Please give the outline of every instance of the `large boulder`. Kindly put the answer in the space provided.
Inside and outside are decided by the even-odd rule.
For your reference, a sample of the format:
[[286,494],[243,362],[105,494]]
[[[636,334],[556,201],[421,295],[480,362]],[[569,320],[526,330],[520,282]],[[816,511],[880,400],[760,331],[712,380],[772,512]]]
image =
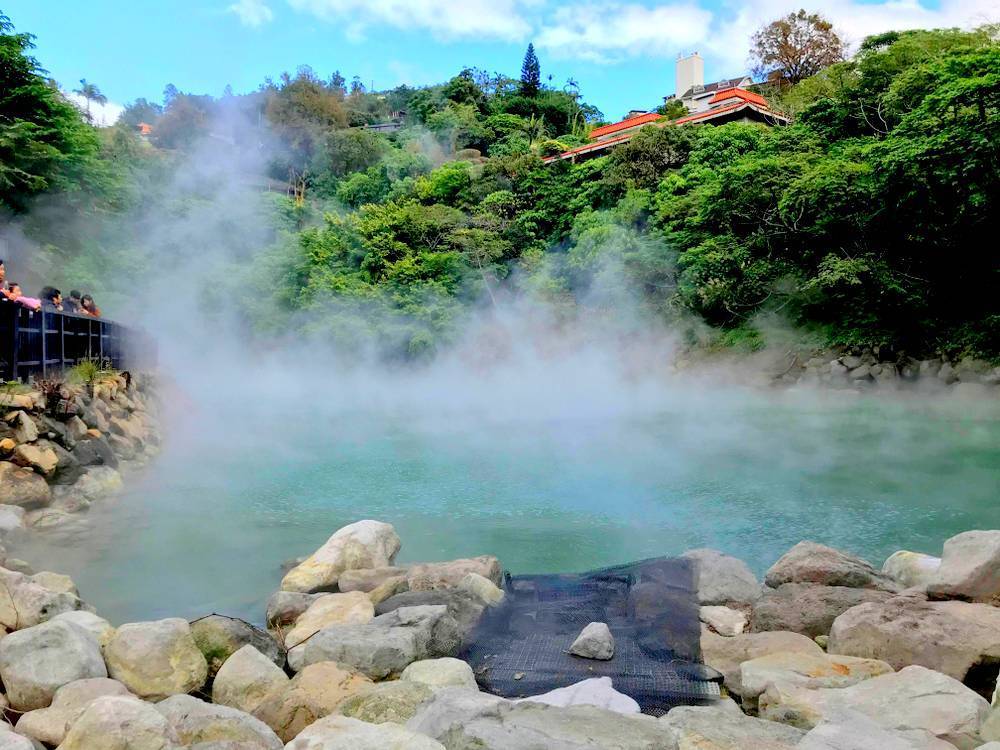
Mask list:
[[407,570],[407,582],[410,591],[426,591],[445,588],[457,588],[467,574],[474,573],[482,576],[499,587],[502,579],[502,570],[498,558],[488,555],[474,558],[462,559],[445,562],[415,564]]
[[26,736],[15,733],[6,723],[0,722],[0,750],[44,750],[44,746],[37,741]]
[[164,620],[123,624],[119,627],[105,649],[105,656],[110,676],[122,682],[136,695],[151,700],[161,700],[171,695],[188,693],[203,686],[208,676],[208,664],[195,642],[188,622],[179,618],[169,618]]
[[58,465],[58,458],[52,446],[40,443],[30,444],[21,444],[16,447],[13,458],[13,462],[25,468],[31,469],[45,477],[51,477],[55,472]]
[[283,743],[271,729],[261,721],[246,713],[230,707],[210,704],[188,695],[175,695],[155,705],[157,709],[167,720],[173,728],[182,744],[189,745],[206,742],[233,742],[242,750],[281,750]]
[[903,588],[918,587],[926,587],[934,578],[941,563],[941,558],[921,553],[903,550],[894,553],[883,563],[882,573],[893,579]]
[[216,675],[212,687],[212,699],[214,703],[231,707],[253,714],[273,690],[284,688],[288,683],[290,678],[273,661],[248,644],[240,649],[226,660]]
[[569,653],[583,658],[599,660],[609,660],[613,658],[615,650],[615,641],[607,624],[602,622],[591,622],[584,628],[570,646]]
[[400,680],[378,683],[369,690],[358,693],[348,698],[338,705],[336,713],[370,723],[377,724],[389,722],[403,724],[415,715],[419,707],[433,695],[431,688],[420,683]]
[[750,625],[751,630],[756,632],[771,631],[791,631],[812,637],[828,634],[834,621],[839,615],[858,604],[884,601],[893,596],[889,592],[871,589],[796,583],[786,583],[775,589],[766,589],[762,597],[754,604]]
[[181,746],[175,731],[168,721],[153,705],[129,696],[105,696],[92,701],[70,727],[59,750],[180,750]]
[[823,650],[813,640],[800,634],[788,632],[746,633],[731,637],[723,637],[703,628],[701,636],[702,659],[704,663],[723,674],[725,683],[731,692],[738,693],[740,685],[740,665],[744,662],[770,654],[784,652],[795,652],[822,656]]
[[584,680],[566,687],[555,689],[546,693],[525,698],[520,700],[560,707],[579,705],[593,706],[618,713],[629,714],[641,714],[640,705],[632,698],[615,690],[610,677],[598,677]]
[[399,674],[412,662],[424,659],[455,655],[460,645],[457,625],[444,606],[402,607],[377,617],[368,624],[358,625],[334,625],[321,630],[304,643],[290,650],[288,656],[290,668],[297,671],[310,664],[326,661],[336,661],[360,671],[374,679],[380,679]]
[[[870,750],[874,748],[881,750],[955,750],[955,746],[936,737],[918,736],[898,732],[880,725],[868,717],[855,711],[845,711],[833,721],[824,722],[808,732],[797,747],[797,750]],[[992,750],[984,746],[978,750]]]
[[49,706],[57,689],[76,680],[108,676],[98,642],[91,634],[72,624],[65,622],[48,622],[12,633],[0,639],[0,674],[11,706],[18,711],[28,711]]
[[505,596],[505,592],[490,580],[477,573],[467,573],[459,583],[458,588],[476,597],[488,606],[497,606],[502,602]]
[[464,640],[474,629],[486,608],[484,601],[478,596],[461,589],[436,589],[427,591],[406,591],[391,596],[377,604],[375,608],[376,615],[382,615],[404,607],[431,606],[447,606],[448,614],[456,621],[460,636]]
[[885,660],[896,669],[915,664],[938,671],[964,682],[984,696],[992,694],[996,680],[996,665],[1000,659],[1000,608],[956,601],[931,602],[915,595],[895,597],[885,602],[864,604],[853,608],[838,617],[831,630],[828,647],[830,653]]
[[291,625],[308,609],[311,604],[324,594],[312,594],[295,592],[277,591],[269,598],[266,608],[266,625],[270,628],[279,628]]
[[395,566],[384,567],[369,569],[345,570],[341,574],[338,581],[338,589],[342,592],[360,591],[368,593],[376,589],[387,581],[401,576],[405,577],[408,568]]
[[84,610],[76,610],[58,614],[51,618],[51,621],[60,621],[69,622],[89,632],[95,637],[102,648],[107,645],[116,630],[108,621],[92,612]]
[[675,745],[669,741],[663,725],[652,717],[641,715],[627,715],[590,706],[557,707],[528,701],[512,702],[494,696],[458,688],[447,688],[437,692],[407,724],[407,728],[438,740],[450,748],[475,748],[479,750],[674,750]]
[[105,678],[89,678],[68,683],[57,689],[50,706],[30,711],[21,716],[17,723],[17,732],[52,746],[59,745],[65,737],[69,727],[83,712],[92,701],[105,696],[126,696],[131,694],[121,682]]
[[17,506],[27,509],[37,508],[47,506],[51,501],[51,490],[45,479],[29,469],[25,469],[7,461],[0,461],[0,504]]
[[375,609],[366,593],[359,591],[353,591],[348,593],[326,594],[315,600],[303,614],[296,620],[293,628],[284,635],[284,646],[289,649],[298,645],[325,627],[336,624],[366,624],[375,618]]
[[1000,530],[984,531],[977,530],[958,534],[945,542],[940,566],[927,587],[927,594],[933,598],[949,598],[1000,605]]
[[204,656],[209,666],[209,674],[214,675],[228,658],[245,645],[251,645],[274,662],[278,667],[283,667],[285,662],[284,650],[270,634],[242,620],[221,615],[213,614],[190,622],[191,633],[195,643]]
[[73,450],[73,455],[80,464],[85,467],[104,466],[113,469],[118,469],[119,462],[111,446],[105,438],[88,436],[78,442]]
[[893,672],[892,667],[884,661],[845,656],[795,652],[779,652],[743,662],[740,666],[740,679],[739,694],[745,705],[751,705],[770,683],[774,682],[811,688],[831,688],[846,687],[867,679]]
[[804,541],[797,544],[777,561],[765,574],[765,584],[773,589],[787,583],[809,583],[827,586],[841,586],[853,588],[871,588],[895,591],[900,588],[893,580],[876,570],[864,560],[829,547],[809,541]]
[[698,597],[701,605],[752,604],[760,595],[761,585],[750,569],[742,560],[711,549],[696,549],[685,552],[682,557],[695,561],[698,584]]
[[700,750],[789,750],[796,747],[805,733],[800,729],[747,716],[738,711],[712,706],[683,706],[672,709],[662,720],[668,734],[679,748],[690,748]]
[[331,716],[313,724],[286,746],[285,750],[446,750],[443,745],[427,737],[410,731],[393,723],[371,724],[344,716]]
[[32,577],[23,573],[0,568],[0,625],[9,630],[17,630],[34,626],[46,621],[62,613],[79,610],[85,605],[75,594],[65,591],[53,591]]
[[735,636],[745,632],[747,625],[747,616],[742,611],[721,605],[702,605],[699,610],[699,619],[717,633],[724,636]]
[[337,663],[328,661],[309,665],[293,678],[288,685],[275,687],[259,706],[254,714],[272,728],[283,741],[288,742],[313,722],[334,712],[343,701],[353,695],[370,690],[373,684],[366,676],[348,669]]
[[341,573],[346,570],[357,569],[367,569],[391,566],[401,546],[400,540],[392,525],[372,520],[364,520],[342,528],[333,534],[323,546],[286,574],[280,586],[283,590],[309,593],[332,590],[337,584]]
[[909,666],[898,672],[875,677],[845,688],[808,689],[772,682],[759,700],[760,716],[773,721],[779,721],[803,728],[811,728],[826,720],[836,720],[845,710],[859,712],[881,725],[915,739],[939,739],[953,744],[961,750],[971,750],[979,745],[979,732],[989,713],[989,703],[956,680],[937,672],[918,666]]
[[435,690],[450,687],[461,687],[477,691],[479,690],[472,668],[467,662],[451,657],[441,657],[443,658],[422,660],[414,662],[405,668],[400,676],[400,681],[409,681],[421,683]]

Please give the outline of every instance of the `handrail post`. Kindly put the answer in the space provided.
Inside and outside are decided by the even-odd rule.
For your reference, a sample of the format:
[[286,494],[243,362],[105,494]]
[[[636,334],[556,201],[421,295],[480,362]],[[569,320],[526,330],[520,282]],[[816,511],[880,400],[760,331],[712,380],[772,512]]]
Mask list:
[[43,378],[47,377],[47,341],[46,318],[46,312],[44,307],[39,311],[41,318],[40,326],[41,336],[41,369]]
[[11,358],[12,374],[12,378],[15,382],[19,380],[19,372],[18,363],[20,351],[20,309],[14,309],[12,332],[13,330],[12,341],[12,354]]

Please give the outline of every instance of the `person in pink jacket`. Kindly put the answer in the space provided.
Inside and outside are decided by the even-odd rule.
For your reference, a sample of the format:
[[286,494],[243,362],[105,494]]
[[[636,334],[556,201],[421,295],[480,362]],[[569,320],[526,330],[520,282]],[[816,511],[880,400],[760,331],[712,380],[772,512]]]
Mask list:
[[10,302],[15,302],[34,311],[40,310],[42,306],[41,300],[35,298],[27,297],[23,295],[19,284],[15,282],[9,282],[8,289],[5,294]]

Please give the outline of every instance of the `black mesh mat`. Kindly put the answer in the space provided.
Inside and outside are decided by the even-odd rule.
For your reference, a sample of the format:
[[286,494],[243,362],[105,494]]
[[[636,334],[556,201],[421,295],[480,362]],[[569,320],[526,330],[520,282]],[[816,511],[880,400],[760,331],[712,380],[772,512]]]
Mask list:
[[[506,576],[504,603],[486,611],[464,646],[461,657],[472,665],[481,689],[508,698],[526,697],[569,685],[591,677],[611,676],[615,688],[636,700],[644,713],[658,716],[678,705],[704,704],[719,698],[722,675],[701,664],[699,609],[694,562],[683,558],[659,558],[578,575]],[[615,655],[609,662],[585,659],[568,654],[568,648],[589,622],[606,622],[616,641]]]

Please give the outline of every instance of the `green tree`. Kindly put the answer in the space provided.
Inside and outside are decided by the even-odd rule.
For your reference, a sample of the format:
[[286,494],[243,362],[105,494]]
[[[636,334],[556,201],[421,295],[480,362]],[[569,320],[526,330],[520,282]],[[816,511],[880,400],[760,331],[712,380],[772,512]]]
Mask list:
[[74,90],[75,93],[83,97],[85,101],[85,116],[88,122],[93,122],[91,111],[91,101],[101,106],[107,103],[107,98],[96,85],[84,79],[80,79],[80,88]]
[[846,45],[834,29],[832,24],[820,14],[799,10],[765,25],[756,32],[752,39],[751,58],[755,61],[754,72],[758,77],[794,84],[843,59]]
[[540,65],[533,46],[533,43],[529,43],[522,63],[520,83],[520,91],[521,95],[531,98],[536,97],[541,87],[541,80]]

